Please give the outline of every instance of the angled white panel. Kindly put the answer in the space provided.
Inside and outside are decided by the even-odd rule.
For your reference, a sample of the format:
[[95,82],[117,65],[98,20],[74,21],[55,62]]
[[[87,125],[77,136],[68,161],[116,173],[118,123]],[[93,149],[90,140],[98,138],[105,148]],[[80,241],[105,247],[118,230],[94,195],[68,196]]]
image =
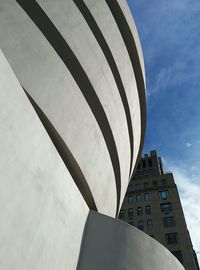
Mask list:
[[0,163],[0,210],[1,214],[0,231],[0,268],[3,270],[57,270],[76,269],[85,222],[88,214],[88,208],[74,182],[40,121],[16,78],[1,52],[0,53]]

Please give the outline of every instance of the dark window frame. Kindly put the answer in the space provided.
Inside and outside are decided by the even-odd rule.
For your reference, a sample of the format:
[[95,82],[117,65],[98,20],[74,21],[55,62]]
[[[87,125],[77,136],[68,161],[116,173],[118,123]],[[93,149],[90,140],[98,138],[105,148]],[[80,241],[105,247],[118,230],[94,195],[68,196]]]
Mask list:
[[144,201],[150,201],[150,196],[148,192],[145,192],[144,195]]
[[146,205],[145,208],[146,215],[150,215],[152,213],[151,209],[151,205]]
[[132,204],[133,202],[133,195],[132,194],[128,194],[127,196],[127,200],[128,204]]
[[153,220],[151,219],[147,219],[147,228],[148,230],[152,230],[153,228]]
[[[161,203],[160,206],[161,212],[169,212],[173,210],[171,202],[166,202],[168,203]],[[165,207],[166,206],[168,207]]]
[[163,217],[163,227],[172,227],[176,226],[176,224],[174,216],[166,216],[168,217]]
[[174,250],[176,251],[171,251],[171,253],[181,262],[179,263],[183,263],[183,258],[182,251],[180,250]]
[[177,244],[178,242],[178,233],[176,232],[172,233],[167,233],[165,234],[166,242],[166,243],[171,245],[172,244]]
[[162,191],[158,191],[158,195],[160,199],[165,200],[169,198],[169,191],[167,190],[160,190]]
[[[141,193],[137,193],[139,194],[136,194],[136,202],[141,202]],[[139,199],[138,200],[138,198],[139,198]]]
[[144,224],[143,220],[139,220],[137,226],[138,224],[138,229],[142,230],[143,232],[144,228]]
[[133,208],[129,208],[128,211],[128,217],[129,219],[133,219],[134,215]]
[[142,207],[137,207],[137,214],[138,216],[142,216],[143,215],[143,211]]

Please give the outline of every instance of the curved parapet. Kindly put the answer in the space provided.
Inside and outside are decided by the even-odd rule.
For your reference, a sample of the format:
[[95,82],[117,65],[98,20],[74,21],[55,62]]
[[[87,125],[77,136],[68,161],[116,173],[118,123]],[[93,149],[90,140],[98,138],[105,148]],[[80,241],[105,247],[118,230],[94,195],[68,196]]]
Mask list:
[[139,128],[141,129],[141,133],[138,132],[136,137],[138,142],[140,140],[140,145],[136,147],[135,152],[134,160],[134,164],[138,162],[139,158],[138,153],[141,153],[143,145],[146,126],[146,110],[145,87],[145,76],[143,56],[139,39],[136,27],[132,16],[130,13],[127,2],[124,0],[113,1],[111,0],[106,0],[107,3],[117,24],[127,50],[132,66],[134,73],[138,91],[140,103],[140,112],[141,122]]
[[145,78],[145,72],[144,61],[142,49],[140,42],[139,37],[136,26],[134,21],[133,16],[131,13],[130,9],[128,8],[128,4],[126,0],[117,0],[118,3],[121,9],[125,16],[126,20],[131,32],[132,32],[132,36],[134,37],[136,49],[137,49],[138,54],[141,66],[144,79],[144,83],[146,81]]
[[134,227],[121,221],[90,211],[84,232],[84,242],[81,249],[77,270],[100,270],[104,269],[115,270],[128,270],[132,269],[137,270],[147,270],[151,269],[158,270],[184,270],[184,268],[180,262],[171,254],[171,252],[151,237]]
[[[143,63],[140,56],[139,41],[134,23],[130,21],[130,14],[126,5],[121,6],[117,1],[65,0],[29,0],[9,0],[0,2],[0,46],[46,130],[89,208],[111,216],[115,216],[123,199],[126,189],[143,141],[145,129],[145,95]],[[132,47],[134,52],[134,58],[132,52]]]

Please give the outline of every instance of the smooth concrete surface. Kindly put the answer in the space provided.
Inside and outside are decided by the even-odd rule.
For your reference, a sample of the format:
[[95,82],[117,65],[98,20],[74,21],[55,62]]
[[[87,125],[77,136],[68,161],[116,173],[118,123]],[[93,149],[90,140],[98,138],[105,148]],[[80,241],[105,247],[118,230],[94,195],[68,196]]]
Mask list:
[[[115,2],[109,1],[111,0],[106,0],[107,3],[117,23],[129,54],[132,63],[132,67],[134,72],[138,90],[141,112],[140,110],[141,124],[141,135],[140,140],[139,153],[141,153],[143,146],[144,142],[144,138],[146,127],[146,102],[145,87],[146,89],[145,74],[143,56],[142,50],[134,20],[129,8],[128,9],[128,4],[126,0],[118,0]],[[135,159],[136,165],[139,161],[139,154]],[[134,172],[134,166],[133,168],[132,175]]]
[[134,227],[128,224],[123,222],[92,211],[90,211],[84,233],[84,242],[81,249],[77,270],[100,270],[104,269],[127,270],[133,269],[138,270],[185,270],[181,264],[165,247],[148,235]]
[[[58,132],[72,153],[87,180],[97,206],[98,211],[109,215],[114,216],[116,212],[116,186],[113,169],[107,148],[102,134],[93,114],[90,109],[79,88],[66,67],[49,43],[22,8],[14,1],[9,0],[0,2],[0,46],[24,88],[31,96],[46,115]],[[68,31],[76,30],[77,27],[69,24]],[[53,11],[57,5],[52,4]],[[97,78],[97,83],[101,83],[101,80]],[[62,7],[57,11],[62,13]],[[79,25],[78,18],[76,24]],[[60,18],[59,12],[57,15]],[[82,50],[83,55],[85,50]],[[108,93],[104,91],[105,95]]]
[[[124,197],[129,177],[130,161],[130,147],[127,123],[123,106],[117,86],[110,68],[104,55],[98,43],[85,20],[73,1],[59,0],[58,1],[50,0],[46,1],[42,0],[38,0],[38,2],[51,19],[54,24],[73,50],[80,63],[84,69],[103,107],[108,118],[109,123],[113,133],[119,157],[121,174],[121,186],[123,191],[120,198]],[[112,32],[113,39],[118,41],[118,36],[115,35],[115,32]],[[101,4],[98,9],[102,13],[103,8]],[[54,4],[54,9],[51,8]],[[123,199],[121,199],[122,204]]]
[[[131,171],[138,155],[140,141],[141,135],[141,119],[139,107],[139,102],[138,91],[135,79],[135,77],[127,50],[121,35],[116,23],[105,1],[103,0],[96,1],[90,0],[84,0],[85,3],[95,19],[110,49],[113,56],[121,77],[127,98],[131,116],[132,124],[132,128],[134,136],[133,141],[133,159],[132,164]],[[122,186],[121,193],[121,203],[122,203],[126,190],[129,179],[125,178],[121,180],[125,182]],[[113,40],[118,40],[118,42],[113,42]]]
[[135,40],[136,45],[140,60],[140,62],[144,78],[144,81],[146,81],[145,74],[145,70],[144,59],[141,45],[138,33],[133,16],[128,6],[128,4],[126,0],[117,0],[120,6],[120,7],[123,12],[127,22],[129,26],[133,36]]
[[[132,121],[133,149],[130,149],[130,139],[125,110],[116,80],[109,65],[103,50],[91,30],[82,13],[79,10],[74,1],[60,0],[56,1],[50,0],[31,0],[28,4],[22,0],[9,0],[0,2],[0,46],[23,87],[46,117],[72,154],[87,182],[89,190],[99,212],[109,215],[114,216],[122,202],[129,179],[131,155],[133,151],[132,171],[139,152],[141,151],[141,138],[145,130],[141,127],[141,106],[146,105],[139,100],[138,93],[144,89],[137,89],[136,80],[130,58],[118,27],[105,1],[84,1],[96,21],[110,49],[119,72],[127,98]],[[90,105],[95,101],[87,102],[90,96],[86,81],[82,80],[82,75],[77,73],[75,65],[81,66],[87,81],[93,89],[101,108]],[[140,44],[135,27],[134,22],[128,21],[137,44]],[[49,33],[62,37],[63,41],[52,42],[48,37]],[[77,60],[75,64],[70,57],[67,61],[63,60],[70,49]],[[131,16],[127,5],[123,5],[124,16]],[[107,121],[107,128],[100,112],[99,108]],[[87,92],[88,99],[84,96],[82,87]],[[76,72],[75,78],[72,69]],[[108,127],[110,134],[108,139]],[[139,64],[143,64],[142,59]],[[84,185],[80,181],[80,186]],[[46,23],[50,26],[45,27]],[[40,10],[38,14],[38,6]]]
[[76,269],[77,261],[79,254],[85,222],[88,214],[88,208],[75,184],[58,153],[16,78],[2,53],[0,51],[0,121],[1,125],[0,132],[0,210],[1,214],[0,231],[0,269],[5,270],[57,270]]

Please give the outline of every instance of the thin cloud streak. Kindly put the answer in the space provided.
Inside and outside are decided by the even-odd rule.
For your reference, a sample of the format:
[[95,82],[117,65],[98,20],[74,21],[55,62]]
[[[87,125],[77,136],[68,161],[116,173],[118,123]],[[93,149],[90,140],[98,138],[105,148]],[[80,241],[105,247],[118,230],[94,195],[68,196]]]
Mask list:
[[[181,201],[185,216],[187,225],[192,239],[193,246],[195,251],[200,251],[200,235],[199,231],[200,225],[200,206],[199,201],[200,187],[198,183],[199,182],[200,174],[194,174],[190,171],[186,171],[174,164],[170,162],[168,162],[166,158],[164,158],[164,162],[168,170],[172,171],[172,172],[174,176],[175,182],[176,183],[178,188]],[[198,252],[197,257],[198,255],[198,260],[200,260],[200,255]]]

